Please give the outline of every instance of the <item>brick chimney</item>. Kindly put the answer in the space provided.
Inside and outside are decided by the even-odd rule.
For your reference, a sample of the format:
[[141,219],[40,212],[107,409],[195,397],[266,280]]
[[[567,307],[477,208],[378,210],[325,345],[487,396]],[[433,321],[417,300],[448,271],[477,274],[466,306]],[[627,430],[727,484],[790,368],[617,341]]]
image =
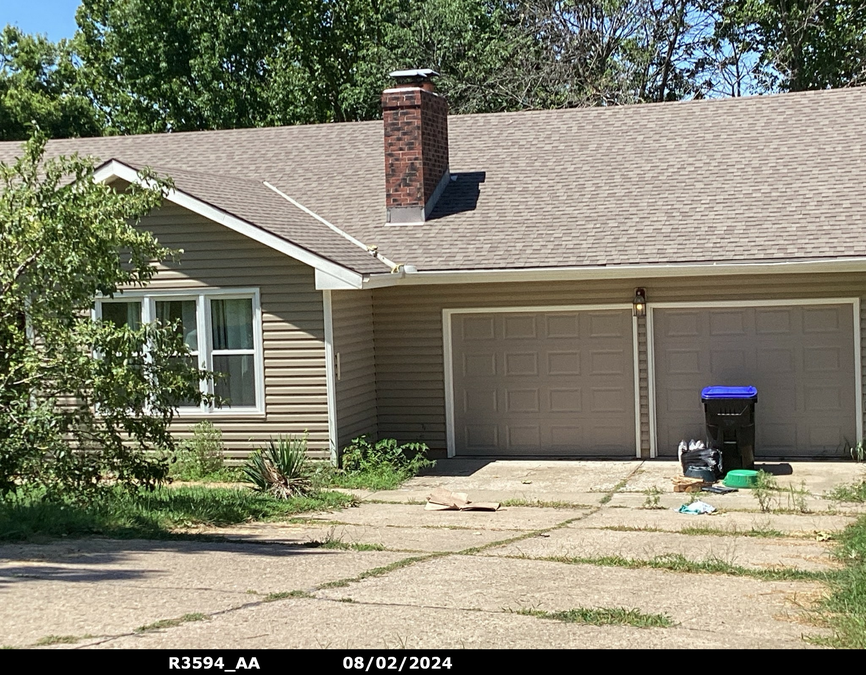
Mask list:
[[386,222],[393,224],[408,224],[424,222],[429,216],[436,201],[447,186],[449,178],[448,126],[447,122],[448,108],[446,100],[435,92],[431,78],[439,74],[429,69],[398,71],[389,74],[398,82],[393,88],[386,89],[382,95],[385,164]]

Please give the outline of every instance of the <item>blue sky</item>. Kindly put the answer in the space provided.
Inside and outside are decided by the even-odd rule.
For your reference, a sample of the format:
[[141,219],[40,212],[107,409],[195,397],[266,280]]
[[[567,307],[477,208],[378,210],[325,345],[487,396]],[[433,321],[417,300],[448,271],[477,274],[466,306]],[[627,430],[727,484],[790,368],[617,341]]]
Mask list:
[[0,0],[0,27],[10,24],[16,25],[27,33],[36,33],[47,34],[49,39],[56,42],[62,38],[71,38],[77,27],[75,21],[75,12],[80,4],[80,0]]

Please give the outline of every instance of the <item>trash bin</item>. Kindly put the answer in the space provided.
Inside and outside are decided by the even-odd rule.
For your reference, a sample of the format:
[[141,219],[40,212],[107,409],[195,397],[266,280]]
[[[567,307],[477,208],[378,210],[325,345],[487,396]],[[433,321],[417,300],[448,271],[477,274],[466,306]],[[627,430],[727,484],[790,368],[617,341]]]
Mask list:
[[702,389],[701,398],[704,405],[708,440],[707,445],[717,449],[722,453],[722,467],[724,472],[736,469],[754,469],[755,416],[754,416],[757,399],[757,389],[751,386],[738,387],[712,386]]

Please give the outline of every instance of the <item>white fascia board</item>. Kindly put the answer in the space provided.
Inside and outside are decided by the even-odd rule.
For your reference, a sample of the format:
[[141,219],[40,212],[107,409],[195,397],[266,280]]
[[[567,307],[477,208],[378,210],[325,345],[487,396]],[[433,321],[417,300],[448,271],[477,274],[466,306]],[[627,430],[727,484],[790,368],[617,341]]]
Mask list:
[[374,275],[364,275],[363,288],[376,288],[388,286],[469,283],[491,283],[569,280],[655,278],[763,274],[866,272],[866,258],[837,258],[833,259],[752,263],[723,263],[648,264],[634,265],[571,267],[534,269],[451,271],[436,271]]
[[[189,194],[172,188],[165,196],[166,200],[228,228],[313,268],[318,272],[322,271],[332,278],[347,285],[341,288],[362,288],[362,275],[337,264],[270,233],[211,205]],[[100,182],[109,182],[115,178],[142,184],[140,177],[135,169],[115,160],[111,160],[94,171],[94,179]]]
[[359,274],[356,281],[349,281],[344,278],[340,278],[318,268],[315,271],[315,286],[317,290],[351,290],[361,288],[361,277]]

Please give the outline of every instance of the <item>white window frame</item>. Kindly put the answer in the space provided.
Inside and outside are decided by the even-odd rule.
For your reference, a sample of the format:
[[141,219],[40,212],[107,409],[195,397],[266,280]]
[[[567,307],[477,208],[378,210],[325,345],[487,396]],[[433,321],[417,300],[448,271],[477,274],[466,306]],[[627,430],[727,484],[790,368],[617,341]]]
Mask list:
[[[216,417],[263,416],[265,412],[264,365],[263,351],[262,318],[259,288],[236,288],[220,289],[208,288],[201,289],[165,290],[149,289],[118,292],[113,298],[99,296],[95,302],[93,313],[95,319],[102,318],[102,303],[137,301],[142,302],[141,317],[142,324],[150,323],[156,319],[156,301],[173,301],[194,300],[196,304],[196,323],[199,369],[213,371],[213,348],[211,314],[211,300],[247,299],[252,301],[254,373],[255,379],[255,406],[216,407],[203,402],[200,406],[183,406],[178,408],[178,417],[203,415]],[[209,395],[214,393],[214,381],[202,381],[200,386],[202,394]],[[219,350],[218,355],[249,354],[250,350]]]

